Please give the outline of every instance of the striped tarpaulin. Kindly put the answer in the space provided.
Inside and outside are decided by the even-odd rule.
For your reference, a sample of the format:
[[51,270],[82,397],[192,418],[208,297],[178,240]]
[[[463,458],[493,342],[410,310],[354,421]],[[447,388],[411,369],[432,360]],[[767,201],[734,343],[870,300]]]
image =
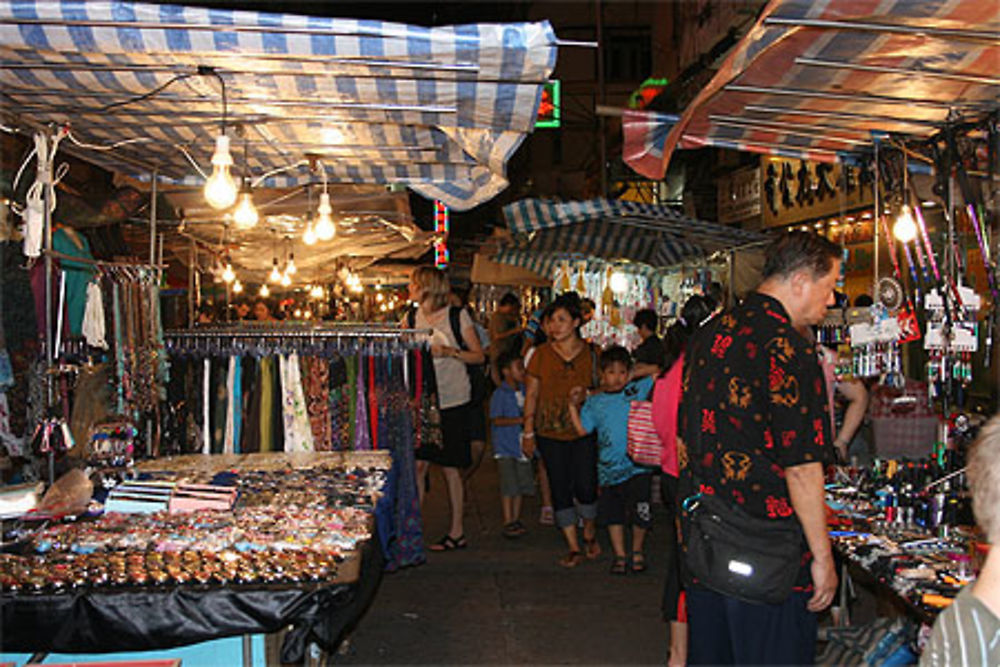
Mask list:
[[1000,106],[998,64],[1000,60],[1000,2],[976,0],[828,0],[771,0],[755,24],[722,65],[718,73],[687,108],[679,121],[636,111],[623,117],[625,161],[637,172],[655,180],[663,177],[674,149],[713,146],[827,162],[870,152],[874,135],[895,134],[919,139],[933,135],[950,120],[980,121]]
[[[626,261],[644,264],[654,268],[668,267],[717,251],[760,242],[765,238],[759,233],[697,220],[680,214],[668,207],[627,201],[600,199],[571,202],[557,202],[534,199],[525,199],[504,207],[503,213],[513,239],[498,256],[498,261],[516,264],[548,276],[551,266],[565,258],[591,257],[609,261]],[[526,263],[531,263],[545,269],[541,271]]]
[[[250,174],[255,177],[294,165],[263,180],[263,187],[294,186],[317,179],[302,162],[309,156],[320,156],[332,183],[400,183],[461,211],[488,200],[506,187],[506,162],[533,127],[543,86],[556,64],[556,38],[548,23],[488,25],[425,28],[370,20],[353,20],[114,1],[48,0],[0,0],[0,105],[7,116],[41,125],[69,123],[79,141],[102,146],[135,139],[110,151],[89,151],[93,161],[119,172],[146,179],[154,166],[164,181],[200,185],[201,178],[182,153],[182,148],[207,171],[223,113],[221,77],[225,84],[226,108],[237,173],[244,168],[243,149],[247,150]],[[163,91],[150,98],[111,107],[166,85]],[[245,127],[245,137],[237,138],[233,126]],[[220,76],[196,74],[210,67]]]

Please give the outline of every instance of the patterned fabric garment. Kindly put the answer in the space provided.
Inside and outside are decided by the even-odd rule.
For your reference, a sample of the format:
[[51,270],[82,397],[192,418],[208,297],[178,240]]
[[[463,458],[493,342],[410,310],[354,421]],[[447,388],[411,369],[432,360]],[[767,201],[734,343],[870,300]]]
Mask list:
[[284,451],[288,452],[305,451],[313,451],[314,447],[312,434],[303,389],[298,354],[279,357],[282,392],[284,431]]
[[341,356],[337,355],[330,360],[328,368],[328,410],[330,417],[331,450],[338,451],[345,449],[346,443],[342,436],[344,425],[342,386],[346,378],[346,369]]
[[301,359],[302,364],[303,382],[308,414],[316,451],[331,451],[331,427],[329,397],[329,364],[325,359],[317,357],[305,357]]
[[367,383],[368,379],[367,358],[359,354],[357,358],[357,364],[358,372],[356,378],[355,400],[356,406],[354,418],[355,432],[353,449],[359,451],[372,449],[367,404]]
[[413,415],[404,379],[401,356],[389,356],[376,359],[376,392],[378,400],[378,440],[381,449],[391,450],[393,463],[386,485],[388,491],[377,508],[380,536],[385,533],[383,540],[387,571],[420,564],[426,561],[423,538],[423,524],[420,510],[415,468]]
[[[813,462],[824,463],[832,454],[826,386],[813,344],[793,330],[788,313],[777,299],[752,292],[741,305],[711,322],[697,333],[686,350],[678,424],[678,460],[681,471],[681,498],[698,490],[740,505],[753,516],[780,520],[794,514],[785,478],[785,468]],[[805,579],[808,583],[808,568],[803,567]]]

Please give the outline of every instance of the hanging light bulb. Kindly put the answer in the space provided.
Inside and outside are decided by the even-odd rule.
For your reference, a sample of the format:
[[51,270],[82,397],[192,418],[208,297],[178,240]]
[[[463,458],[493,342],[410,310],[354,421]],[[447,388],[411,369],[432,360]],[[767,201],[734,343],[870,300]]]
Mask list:
[[214,208],[220,210],[228,208],[234,204],[238,193],[236,184],[230,172],[233,161],[230,151],[230,141],[228,136],[221,134],[216,139],[216,145],[212,160],[213,170],[206,182],[203,191],[207,203]]
[[268,278],[270,282],[275,283],[280,283],[283,274],[279,271],[277,258],[275,257],[273,261],[272,271],[270,273]]
[[230,262],[227,261],[225,265],[221,276],[224,282],[228,283],[232,283],[236,278],[235,273]]
[[907,243],[915,239],[918,231],[909,206],[904,204],[901,209],[900,213],[895,222],[893,228],[893,234],[896,239],[903,243]]
[[243,287],[242,283],[237,279],[232,286],[232,292],[238,294],[243,292]]
[[266,283],[262,285],[259,291],[259,296],[266,298],[270,296],[270,291]]
[[615,271],[610,277],[610,286],[613,292],[621,294],[627,291],[628,287],[628,278],[622,271]]
[[282,273],[280,277],[280,282],[281,286],[286,287],[290,286],[292,281],[290,276],[286,273]]
[[254,204],[253,199],[252,192],[248,182],[244,180],[244,185],[239,195],[237,205],[233,212],[233,221],[236,228],[243,230],[250,229],[256,226],[259,220],[259,214]]
[[289,257],[288,261],[286,265],[285,272],[289,275],[295,275],[297,271],[297,268],[294,261],[294,257],[293,253],[289,253]]
[[317,236],[312,224],[308,223],[303,234],[303,243],[308,246],[314,245],[317,241]]
[[318,214],[315,226],[315,233],[318,240],[327,241],[335,237],[336,231],[332,216],[332,208],[329,195],[326,191],[320,194],[320,203],[318,207]]

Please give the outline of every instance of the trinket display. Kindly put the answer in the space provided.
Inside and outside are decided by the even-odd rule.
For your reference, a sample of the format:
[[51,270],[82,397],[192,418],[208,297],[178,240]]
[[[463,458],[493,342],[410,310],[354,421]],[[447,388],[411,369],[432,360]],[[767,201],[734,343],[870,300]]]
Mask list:
[[[328,581],[342,574],[342,565],[354,561],[362,543],[372,537],[372,513],[386,479],[390,458],[379,451],[362,454],[315,454],[306,459],[277,455],[255,455],[220,457],[186,456],[172,460],[147,462],[142,472],[151,479],[127,483],[112,492],[106,508],[116,507],[116,502],[141,506],[147,513],[108,511],[94,519],[50,525],[28,536],[25,553],[0,556],[0,585],[6,595],[108,587],[173,585],[286,584]],[[193,508],[207,496],[211,504],[238,497],[233,509]],[[183,511],[167,511],[171,492],[183,490]]]

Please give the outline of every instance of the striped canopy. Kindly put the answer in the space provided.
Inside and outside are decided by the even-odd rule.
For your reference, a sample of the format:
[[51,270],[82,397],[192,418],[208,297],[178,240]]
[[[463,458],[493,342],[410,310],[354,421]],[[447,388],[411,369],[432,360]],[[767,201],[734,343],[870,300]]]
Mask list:
[[827,0],[771,0],[752,29],[728,57],[712,81],[697,96],[680,119],[633,112],[623,117],[625,160],[636,172],[655,179],[662,178],[674,149],[713,146],[829,162],[847,154],[868,152],[875,134],[893,133],[916,138],[930,137],[950,121],[980,121],[1000,106],[1000,3],[989,0]]
[[[556,38],[548,22],[427,28],[367,20],[351,20],[115,1],[47,0],[0,0],[0,104],[5,124],[69,124],[78,143],[118,147],[113,150],[86,150],[88,159],[121,173],[147,179],[154,168],[164,182],[201,185],[202,180],[183,152],[207,170],[222,120],[232,139],[236,174],[246,169],[266,187],[288,187],[319,180],[307,160],[318,157],[331,182],[402,184],[461,211],[488,200],[506,187],[506,161],[533,128],[543,85],[556,64]],[[242,126],[242,138],[233,129]]]
[[497,261],[531,269],[542,275],[551,275],[553,268],[565,259],[593,259],[639,263],[653,270],[673,266],[688,260],[697,259],[709,253],[761,242],[765,238],[762,234],[697,220],[678,213],[667,207],[627,201],[600,199],[575,202],[560,202],[526,199],[504,207],[503,213],[514,240],[498,252]]

